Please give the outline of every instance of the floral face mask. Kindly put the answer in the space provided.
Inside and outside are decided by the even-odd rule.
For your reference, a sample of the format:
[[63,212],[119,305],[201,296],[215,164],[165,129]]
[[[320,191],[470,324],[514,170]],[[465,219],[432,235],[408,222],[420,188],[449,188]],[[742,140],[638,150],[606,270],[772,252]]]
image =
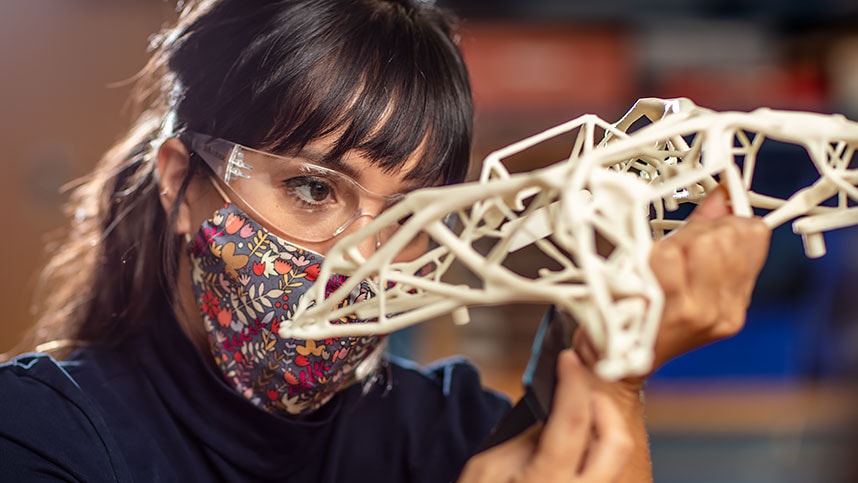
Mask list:
[[[317,281],[323,256],[293,244],[271,233],[232,203],[228,203],[202,225],[198,233],[189,241],[192,281],[213,356],[228,383],[251,402],[269,411],[301,415],[314,411],[330,400],[336,392],[364,377],[381,349],[380,336],[341,337],[319,340],[283,339],[278,336],[279,325],[290,318],[299,299],[314,283],[326,283],[326,293],[331,294],[346,278],[337,275],[326,281]],[[348,304],[375,296],[365,283],[352,291]],[[345,319],[342,323],[359,322]]]

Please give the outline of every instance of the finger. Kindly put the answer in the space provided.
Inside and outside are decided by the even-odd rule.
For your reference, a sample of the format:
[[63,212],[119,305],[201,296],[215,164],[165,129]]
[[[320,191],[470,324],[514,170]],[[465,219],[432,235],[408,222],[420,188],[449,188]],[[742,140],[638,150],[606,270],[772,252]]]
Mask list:
[[589,399],[590,393],[588,374],[573,351],[566,349],[558,356],[557,369],[558,380],[551,412],[539,440],[536,452],[531,463],[531,469],[534,477],[543,477],[547,475],[560,475],[567,480],[572,478],[576,472],[590,439],[591,420]]
[[603,394],[594,393],[591,400],[595,438],[589,449],[587,458],[580,473],[580,477],[582,481],[612,482],[618,480],[622,474],[634,448],[634,444],[626,424],[619,409],[609,397]]
[[469,459],[458,480],[459,483],[473,483],[507,481],[516,475],[520,475],[527,466],[535,450],[541,427],[534,426],[515,437],[503,443],[476,455]]
[[767,257],[770,237],[771,232],[762,220],[757,218],[753,219],[734,218],[729,220],[733,230],[730,234],[732,238],[724,241],[724,251],[732,250],[734,256],[731,264],[734,268],[725,270],[725,276],[733,276],[724,285],[725,308],[728,312],[733,309],[729,318],[733,320],[744,321],[747,308],[750,303],[755,284]]
[[724,187],[719,185],[716,189],[711,192],[696,208],[688,218],[689,222],[700,220],[716,219],[731,214],[731,209],[728,204],[728,194]]
[[765,262],[768,255],[772,231],[761,218],[751,218],[749,219],[742,219],[745,225],[744,230],[744,243],[741,244],[745,248],[746,258],[754,273],[758,274]]
[[730,251],[735,251],[736,230],[731,217],[715,220],[699,225],[692,231],[694,236],[684,240],[686,259],[684,265],[686,273],[685,277],[688,282],[688,295],[692,301],[694,314],[685,314],[696,318],[699,325],[711,325],[720,319],[724,301],[724,295],[733,289],[730,282],[731,271],[743,271],[742,264],[730,263],[738,257]]
[[687,285],[686,270],[678,270],[684,265],[685,257],[683,245],[683,234],[674,231],[674,235],[656,242],[653,246],[650,255],[649,265],[662,288],[666,296],[676,293],[682,292]]

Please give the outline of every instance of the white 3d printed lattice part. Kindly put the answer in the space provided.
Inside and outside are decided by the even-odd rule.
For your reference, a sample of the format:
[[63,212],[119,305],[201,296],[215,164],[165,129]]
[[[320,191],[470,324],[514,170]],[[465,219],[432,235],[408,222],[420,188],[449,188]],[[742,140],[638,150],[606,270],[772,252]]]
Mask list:
[[[319,279],[324,280],[336,273],[351,277],[326,300],[324,284],[317,284],[300,302],[291,320],[281,322],[280,336],[318,339],[334,336],[390,332],[449,313],[458,324],[468,322],[467,307],[516,303],[551,303],[578,319],[601,355],[595,370],[603,377],[612,379],[647,372],[651,366],[653,346],[663,305],[663,294],[647,262],[653,241],[684,222],[675,211],[681,203],[696,202],[721,183],[727,188],[735,215],[751,216],[756,207],[770,228],[794,219],[793,230],[803,238],[807,255],[817,258],[826,252],[821,232],[858,224],[858,170],[852,165],[858,143],[858,124],[841,116],[760,109],[750,112],[718,112],[698,107],[686,99],[641,99],[616,125],[587,114],[497,151],[486,157],[479,182],[418,190],[362,228],[344,238],[327,253]],[[819,178],[785,199],[753,191],[757,154],[766,138],[803,147]],[[502,161],[515,154],[562,135],[575,137],[567,160],[528,173],[510,174]],[[537,248],[548,262],[532,277],[504,265],[510,254],[524,247]],[[407,217],[408,221],[369,258],[362,256],[358,247],[390,224]],[[436,246],[418,259],[397,263],[397,254],[420,234],[428,235]],[[362,279],[374,281],[377,296],[356,304],[343,306],[343,301]],[[453,285],[441,279],[454,263],[464,267],[478,278],[477,284]],[[458,215],[460,231],[453,231],[443,222],[451,212]],[[629,134],[627,129],[642,118],[651,123]],[[343,325],[342,317],[355,317],[368,322]]]

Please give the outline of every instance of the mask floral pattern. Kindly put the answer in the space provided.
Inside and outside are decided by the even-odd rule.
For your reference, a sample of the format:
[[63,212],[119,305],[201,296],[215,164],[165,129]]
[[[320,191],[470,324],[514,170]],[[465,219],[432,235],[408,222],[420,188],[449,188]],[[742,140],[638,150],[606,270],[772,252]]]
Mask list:
[[[291,316],[301,295],[317,282],[323,256],[295,245],[271,233],[233,204],[229,202],[204,223],[189,245],[193,286],[215,360],[227,381],[238,392],[255,404],[269,411],[301,415],[316,410],[332,398],[335,393],[356,381],[355,370],[380,345],[380,336],[340,337],[318,340],[284,339],[278,336],[279,326]],[[364,282],[351,294],[349,303],[372,297],[373,293]],[[326,282],[326,294],[333,292],[346,278],[336,275]],[[359,320],[342,320],[347,323]]]

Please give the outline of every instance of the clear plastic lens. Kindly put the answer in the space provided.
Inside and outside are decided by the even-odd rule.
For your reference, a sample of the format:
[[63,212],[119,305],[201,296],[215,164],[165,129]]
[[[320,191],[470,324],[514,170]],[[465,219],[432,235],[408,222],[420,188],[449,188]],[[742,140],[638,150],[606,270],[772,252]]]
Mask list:
[[[284,211],[276,215],[287,222],[291,216],[302,216],[306,214],[329,217],[344,222],[353,215],[359,208],[361,193],[359,186],[335,172],[322,172],[314,170],[298,169],[285,172],[277,173],[270,180],[270,186],[266,187],[273,199],[267,201],[281,207]],[[230,186],[234,189],[242,189],[238,186]],[[248,194],[253,197],[259,194]]]
[[235,179],[229,185],[247,204],[282,231],[310,241],[319,241],[331,238],[345,224],[360,214],[362,198],[372,195],[351,179],[335,171],[289,158],[277,158],[257,152],[245,154],[244,161],[254,167],[254,173],[248,178]]

